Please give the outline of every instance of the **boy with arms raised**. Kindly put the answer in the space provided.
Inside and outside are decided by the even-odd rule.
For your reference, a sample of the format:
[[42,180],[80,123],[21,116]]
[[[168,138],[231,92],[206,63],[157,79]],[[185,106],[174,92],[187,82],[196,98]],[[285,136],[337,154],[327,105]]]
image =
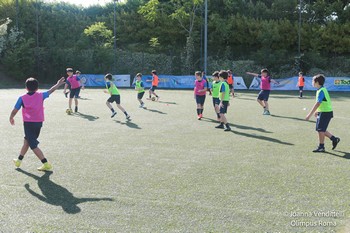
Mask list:
[[24,142],[18,158],[13,160],[16,167],[20,167],[22,161],[29,148],[31,148],[35,155],[39,158],[43,165],[37,169],[40,171],[49,171],[52,169],[52,165],[48,162],[40,148],[38,147],[39,141],[37,140],[40,134],[44,119],[44,100],[50,96],[57,88],[65,83],[64,76],[59,81],[46,92],[38,92],[39,83],[36,79],[32,78],[27,79],[25,84],[28,92],[20,97],[11,113],[9,120],[12,125],[16,124],[14,118],[18,111],[22,108],[22,114],[24,125],[24,131],[25,133]]
[[247,72],[247,74],[252,75],[261,79],[260,86],[261,90],[257,98],[258,103],[263,107],[264,111],[263,110],[263,115],[270,115],[269,106],[268,101],[271,89],[271,82],[273,82],[275,84],[280,84],[269,76],[269,71],[265,68],[261,70],[261,75],[260,75],[256,73]]

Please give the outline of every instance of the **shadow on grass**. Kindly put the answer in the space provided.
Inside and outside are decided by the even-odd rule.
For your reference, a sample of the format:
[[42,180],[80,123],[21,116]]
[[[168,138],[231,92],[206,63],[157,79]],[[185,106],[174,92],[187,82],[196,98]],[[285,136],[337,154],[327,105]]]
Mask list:
[[133,123],[130,119],[128,120],[125,121],[127,122],[118,121],[120,120],[115,120],[115,122],[121,124],[121,125],[125,125],[131,128],[137,129],[141,129],[141,126],[140,128],[137,124]]
[[346,159],[350,159],[350,154],[349,152],[345,152],[337,150],[333,150],[336,152],[342,153],[344,155],[340,155],[332,152],[329,152],[327,151],[323,153],[331,155],[341,158]]
[[257,139],[266,141],[285,145],[289,145],[291,146],[295,144],[293,144],[288,142],[284,142],[278,139],[265,136],[257,135],[253,134],[249,134],[241,132],[235,131],[230,131],[233,133],[238,135],[247,137]]
[[273,117],[278,118],[288,119],[300,121],[307,122],[316,123],[316,121],[312,120],[306,121],[305,119],[301,118],[286,116],[281,116],[272,114],[269,116]]
[[[252,130],[265,133],[273,133],[270,131],[268,131],[262,128],[257,128],[243,125],[233,124],[229,123],[230,126],[233,127],[244,130]],[[209,118],[204,117],[203,116],[202,121],[210,122],[214,123],[219,124],[219,121]]]
[[99,117],[91,115],[84,114],[82,113],[79,112],[75,113],[72,115],[78,117],[89,120],[90,121],[97,121],[95,120],[99,119]]
[[28,172],[18,168],[17,171],[22,173],[32,178],[38,182],[38,186],[40,189],[42,194],[37,193],[30,188],[29,184],[25,184],[26,190],[32,195],[42,201],[48,204],[57,206],[61,206],[64,211],[69,214],[76,214],[82,211],[78,205],[78,204],[86,202],[103,201],[115,201],[111,198],[80,198],[74,197],[74,195],[64,187],[57,184],[50,180],[50,175],[54,172],[45,172],[41,177]]
[[161,101],[157,101],[157,102],[166,104],[177,105],[177,103],[175,102],[171,102]]
[[144,111],[145,110],[156,113],[160,114],[164,114],[164,115],[168,113],[166,113],[158,110],[152,109],[150,109],[146,107],[144,107]]

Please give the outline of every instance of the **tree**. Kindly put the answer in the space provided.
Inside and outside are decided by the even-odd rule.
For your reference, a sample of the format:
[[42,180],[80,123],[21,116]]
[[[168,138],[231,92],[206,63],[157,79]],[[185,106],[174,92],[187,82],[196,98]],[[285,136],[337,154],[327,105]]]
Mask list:
[[88,37],[91,38],[97,47],[110,47],[112,43],[113,35],[113,34],[112,30],[110,30],[105,26],[105,22],[95,22],[97,23],[93,24],[84,30],[84,34]]

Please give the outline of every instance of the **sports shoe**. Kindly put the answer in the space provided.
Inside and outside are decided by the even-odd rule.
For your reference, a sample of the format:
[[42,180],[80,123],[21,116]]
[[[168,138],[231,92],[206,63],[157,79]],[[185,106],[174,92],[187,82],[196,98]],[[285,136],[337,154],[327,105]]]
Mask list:
[[37,168],[38,171],[51,171],[52,169],[52,165],[48,162],[45,163],[40,167]]
[[113,112],[111,116],[112,119],[117,113],[118,112]]
[[321,152],[325,152],[325,148],[323,147],[317,147],[316,149],[311,152],[314,152],[316,153]]
[[144,107],[144,103],[142,103],[142,105],[141,103],[139,107],[142,108]]
[[19,168],[21,164],[22,161],[18,159],[13,159],[13,160],[15,167]]
[[269,110],[264,110],[263,115],[270,115],[270,114]]
[[333,145],[332,150],[333,150],[338,146],[336,145],[340,142],[340,138],[336,137],[335,140],[332,141],[332,147]]
[[230,129],[232,128],[228,127],[223,131],[227,131],[225,132],[230,131],[232,130]]
[[128,120],[132,117],[129,115],[127,115],[126,118]]
[[160,97],[158,95],[156,98],[156,101],[158,101]]
[[202,114],[199,114],[198,116],[198,120],[201,120],[202,118]]
[[224,129],[224,125],[221,124],[217,126],[214,128],[223,129]]
[[78,106],[75,106],[75,112],[78,112]]

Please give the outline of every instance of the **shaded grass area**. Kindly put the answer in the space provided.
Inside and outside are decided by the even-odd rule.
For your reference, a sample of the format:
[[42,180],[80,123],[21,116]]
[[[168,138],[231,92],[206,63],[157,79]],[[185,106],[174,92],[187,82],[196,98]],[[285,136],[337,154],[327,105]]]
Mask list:
[[[303,120],[314,101],[314,93],[307,91],[305,99],[298,99],[295,92],[273,92],[270,101],[272,116],[262,116],[262,110],[256,102],[256,92],[237,92],[238,96],[231,101],[228,116],[233,132],[226,132],[213,128],[217,125],[211,103],[211,98],[207,96],[203,121],[197,121],[195,102],[191,91],[181,91],[159,90],[160,102],[146,102],[146,109],[139,109],[135,91],[121,90],[122,105],[132,117],[131,121],[126,120],[124,114],[119,111],[115,118],[110,119],[110,112],[105,105],[107,97],[100,89],[83,90],[79,108],[81,113],[70,116],[65,114],[67,100],[59,90],[45,102],[46,118],[40,138],[40,146],[54,167],[53,173],[42,173],[35,170],[41,164],[30,151],[19,169],[14,169],[11,160],[17,156],[23,139],[23,130],[20,115],[16,116],[16,127],[9,126],[8,115],[22,90],[5,90],[0,91],[0,97],[3,101],[0,117],[2,136],[1,144],[0,169],[2,175],[0,182],[2,198],[0,213],[0,230],[6,232],[88,232],[332,232],[347,232],[350,206],[348,191],[350,187],[349,177],[350,147],[347,140],[350,110],[347,106],[349,101],[345,93],[331,93],[335,114],[329,129],[342,139],[337,150],[332,151],[330,141],[325,142],[328,153],[316,154],[311,152],[318,143],[314,122],[307,122]],[[314,211],[326,212],[335,211],[343,215],[336,217],[316,217]],[[304,222],[317,222],[317,226],[310,227],[300,226]],[[328,222],[337,226],[324,226]],[[294,213],[304,216],[292,217]]]

